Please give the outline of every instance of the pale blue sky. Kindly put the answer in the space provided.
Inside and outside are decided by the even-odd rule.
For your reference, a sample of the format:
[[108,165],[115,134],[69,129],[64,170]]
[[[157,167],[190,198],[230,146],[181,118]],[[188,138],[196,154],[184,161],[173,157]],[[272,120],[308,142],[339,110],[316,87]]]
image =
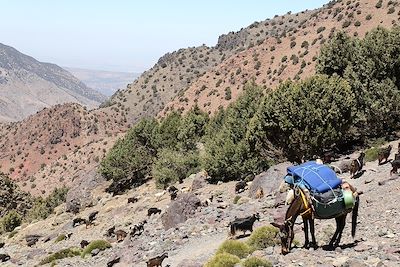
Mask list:
[[63,66],[118,71],[140,72],[150,68],[164,53],[183,48],[205,44],[211,46],[215,45],[219,35],[245,27],[253,22],[270,18],[277,14],[283,14],[289,11],[296,12],[307,9],[319,8],[329,0],[309,0],[305,1],[283,0],[205,0],[199,1],[177,0],[143,0],[139,1],[117,0],[0,0],[1,13],[0,26],[0,43],[12,46],[22,52],[32,56],[41,61],[50,62]]

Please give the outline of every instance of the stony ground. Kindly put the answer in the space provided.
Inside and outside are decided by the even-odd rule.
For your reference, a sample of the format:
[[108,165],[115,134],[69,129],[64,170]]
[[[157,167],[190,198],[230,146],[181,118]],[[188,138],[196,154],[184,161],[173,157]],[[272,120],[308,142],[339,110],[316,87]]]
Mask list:
[[[212,195],[216,196],[210,206],[199,208],[185,223],[165,231],[159,214],[147,217],[147,208],[158,207],[164,212],[172,204],[168,194],[157,197],[154,194],[162,192],[151,183],[146,184],[121,196],[112,197],[99,188],[93,192],[97,199],[97,204],[76,215],[64,212],[65,206],[57,207],[57,213],[45,220],[28,225],[23,225],[16,235],[10,238],[6,235],[0,236],[0,240],[7,244],[0,249],[0,253],[8,253],[12,259],[1,266],[33,266],[50,253],[74,246],[79,246],[80,241],[84,239],[89,241],[99,239],[109,240],[113,247],[101,252],[94,256],[67,258],[57,262],[57,266],[105,266],[108,261],[120,256],[121,260],[116,266],[146,266],[145,260],[168,251],[169,257],[163,263],[172,266],[202,266],[213,254],[221,243],[228,238],[228,224],[236,217],[243,217],[259,212],[262,219],[254,224],[256,228],[270,223],[275,220],[282,220],[287,207],[276,205],[282,202],[282,195],[265,196],[261,199],[250,199],[247,191],[240,194],[241,198],[237,204],[233,204],[235,182],[218,185],[208,185],[194,192],[202,202]],[[389,163],[378,166],[377,161],[367,163],[364,167],[365,172],[359,178],[350,180],[362,194],[356,238],[352,239],[350,233],[351,216],[348,216],[348,222],[343,234],[342,247],[332,251],[326,251],[321,247],[316,250],[308,250],[301,248],[294,248],[290,254],[283,256],[279,253],[281,247],[273,247],[253,253],[269,260],[276,266],[400,266],[400,218],[397,204],[400,191],[400,180],[397,175],[389,176],[390,167]],[[144,232],[140,237],[128,238],[118,244],[115,239],[103,236],[107,229],[115,225],[117,230],[121,229],[128,232],[130,227],[144,219],[148,219]],[[327,244],[334,231],[334,220],[316,220],[317,239],[320,246]],[[94,210],[100,211],[95,226],[87,229],[84,225],[72,228],[72,218],[79,217],[85,218]],[[43,236],[35,246],[27,247],[24,237],[28,234],[37,234]],[[295,227],[297,241],[303,242],[302,223],[299,219]],[[71,233],[70,239],[55,243],[57,235]],[[192,185],[193,176],[177,187],[183,189]],[[132,196],[140,197],[138,202],[128,204],[127,199]],[[350,158],[356,158],[359,153],[354,153]],[[397,148],[397,142],[392,142],[393,146]],[[394,150],[390,158],[394,159]],[[51,240],[44,243],[46,238]],[[349,178],[347,172],[344,177]]]

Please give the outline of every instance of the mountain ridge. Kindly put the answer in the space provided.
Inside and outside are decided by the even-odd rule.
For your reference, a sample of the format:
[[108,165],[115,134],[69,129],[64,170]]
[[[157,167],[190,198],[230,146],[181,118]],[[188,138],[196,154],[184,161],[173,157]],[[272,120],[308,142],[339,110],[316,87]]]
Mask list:
[[86,105],[90,108],[94,108],[107,99],[105,96],[89,88],[82,82],[67,71],[55,64],[39,62],[32,57],[19,52],[17,49],[0,43],[0,102],[2,103],[0,113],[0,117],[7,121],[13,121],[20,120],[40,110],[45,107],[68,102],[80,103]]

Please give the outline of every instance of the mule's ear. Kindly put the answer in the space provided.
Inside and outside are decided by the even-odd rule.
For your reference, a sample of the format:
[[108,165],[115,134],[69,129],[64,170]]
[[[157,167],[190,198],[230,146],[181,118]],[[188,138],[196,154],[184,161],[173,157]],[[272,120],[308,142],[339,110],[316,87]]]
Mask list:
[[283,227],[284,226],[277,223],[273,222],[272,221],[271,225],[279,229],[282,229]]

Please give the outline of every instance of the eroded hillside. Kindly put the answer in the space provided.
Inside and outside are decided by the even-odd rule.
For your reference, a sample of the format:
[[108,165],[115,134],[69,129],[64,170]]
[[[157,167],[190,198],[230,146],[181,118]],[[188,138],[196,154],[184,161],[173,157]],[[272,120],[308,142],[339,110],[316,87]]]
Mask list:
[[333,1],[319,9],[293,14],[288,14],[253,24],[244,30],[247,34],[240,32],[219,39],[223,47],[235,48],[242,36],[257,36],[261,38],[249,45],[244,49],[237,49],[235,53],[216,66],[211,69],[191,84],[185,92],[175,97],[158,115],[162,116],[171,110],[182,110],[186,111],[196,104],[202,109],[213,114],[220,106],[225,107],[230,103],[234,101],[243,89],[245,83],[252,80],[267,88],[273,88],[286,79],[298,80],[307,77],[315,73],[315,65],[318,54],[322,45],[338,31],[343,31],[352,36],[363,37],[365,33],[379,26],[390,28],[399,24],[399,13],[400,9],[397,1],[354,0],[352,1]]

